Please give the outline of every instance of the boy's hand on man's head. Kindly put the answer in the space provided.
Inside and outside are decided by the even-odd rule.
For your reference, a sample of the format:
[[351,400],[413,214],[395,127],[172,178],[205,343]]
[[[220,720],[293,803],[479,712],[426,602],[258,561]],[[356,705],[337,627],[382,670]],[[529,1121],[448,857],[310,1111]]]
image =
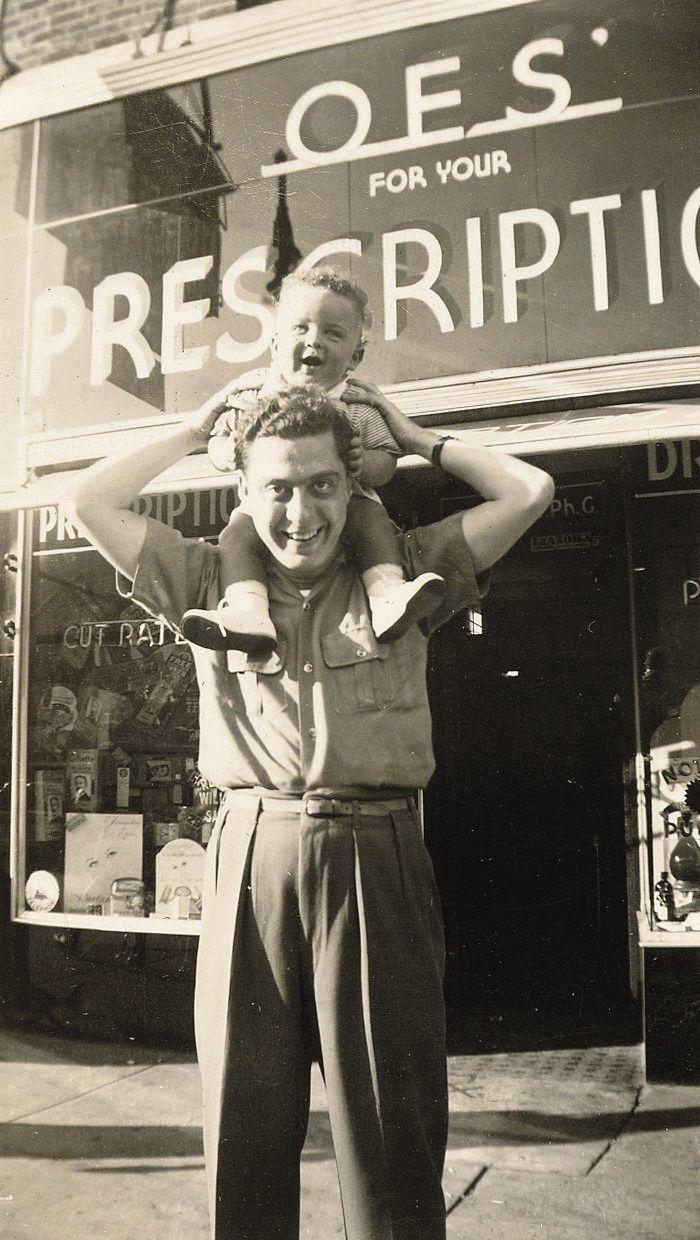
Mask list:
[[347,375],[345,379],[345,388],[339,398],[346,403],[364,403],[376,408],[381,412],[382,406],[386,399],[376,385],[365,380],[359,379],[354,375]]
[[355,435],[352,438],[349,449],[347,466],[350,477],[356,479],[361,475],[363,468],[365,456],[365,451],[359,436]]
[[415,437],[417,428],[408,417],[373,384],[353,376],[346,379],[346,387],[340,399],[349,404],[358,403],[370,405],[380,413],[392,435],[403,453],[408,454],[416,451]]
[[207,443],[215,424],[219,417],[230,409],[229,397],[237,391],[245,390],[240,387],[240,379],[235,379],[221,389],[206,401],[195,411],[183,415],[183,424],[189,427],[196,439],[203,444]]
[[[194,411],[183,415],[183,423],[189,426],[200,443],[206,444],[218,419],[230,410],[238,412],[255,403],[258,393],[263,386],[266,375],[265,369],[260,368],[243,373],[232,380]],[[234,430],[235,417],[229,431]]]
[[242,408],[256,401],[265,384],[267,373],[266,368],[258,368],[245,372],[239,376],[229,390],[228,400],[230,405]]

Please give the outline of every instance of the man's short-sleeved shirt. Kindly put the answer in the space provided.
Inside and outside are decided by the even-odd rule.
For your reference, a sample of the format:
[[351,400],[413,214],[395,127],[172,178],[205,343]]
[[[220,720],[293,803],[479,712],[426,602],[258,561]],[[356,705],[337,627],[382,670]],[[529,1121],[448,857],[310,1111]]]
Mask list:
[[[354,566],[340,555],[310,590],[302,592],[272,561],[268,579],[271,615],[278,634],[278,651],[269,658],[257,659],[236,653],[238,671],[229,671],[225,654],[192,646],[200,694],[200,770],[215,785],[223,789],[260,786],[295,795],[307,791],[356,791],[424,787],[434,769],[426,677],[427,636],[416,626],[397,641],[379,645],[372,630],[363,586]],[[166,526],[150,519],[133,586],[121,579],[121,590],[177,630],[186,609],[217,606],[220,596],[218,548],[186,537]],[[462,531],[460,513],[438,523],[399,535],[408,578],[429,570],[443,575],[447,585],[445,600],[429,622],[432,631],[460,609],[477,606],[482,593]]]

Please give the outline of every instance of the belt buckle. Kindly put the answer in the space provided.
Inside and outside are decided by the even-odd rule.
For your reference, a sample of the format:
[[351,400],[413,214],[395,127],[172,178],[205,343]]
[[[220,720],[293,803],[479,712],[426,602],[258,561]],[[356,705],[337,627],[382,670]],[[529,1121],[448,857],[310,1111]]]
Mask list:
[[353,810],[352,802],[336,798],[316,797],[309,797],[305,802],[305,810],[308,816],[319,817],[352,816]]

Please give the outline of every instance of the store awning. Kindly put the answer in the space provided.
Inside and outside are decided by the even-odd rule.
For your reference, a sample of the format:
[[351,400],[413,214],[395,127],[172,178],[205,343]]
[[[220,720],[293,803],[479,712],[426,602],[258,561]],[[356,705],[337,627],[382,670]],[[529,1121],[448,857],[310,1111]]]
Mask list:
[[[675,440],[700,437],[700,402],[691,400],[618,405],[529,416],[523,414],[465,424],[443,424],[439,430],[479,445],[521,456],[585,449],[631,445],[664,440]],[[35,478],[16,490],[0,494],[0,511],[20,510],[58,504],[69,490],[78,470],[57,468],[52,472]],[[212,467],[205,453],[182,460],[160,475],[146,489],[148,493],[206,489],[226,485],[226,478]],[[93,459],[115,449],[115,435],[81,436],[73,459]],[[119,447],[123,449],[153,435],[153,426],[146,431],[142,427],[119,431]],[[420,457],[403,457],[401,466],[413,466],[426,464]]]

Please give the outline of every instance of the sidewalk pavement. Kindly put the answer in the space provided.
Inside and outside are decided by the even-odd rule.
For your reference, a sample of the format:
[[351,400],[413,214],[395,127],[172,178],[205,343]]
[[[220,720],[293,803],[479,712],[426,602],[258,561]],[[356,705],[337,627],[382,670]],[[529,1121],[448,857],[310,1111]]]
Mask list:
[[[641,1086],[641,1049],[632,1046],[583,1050],[459,1057],[450,1060],[450,1141],[444,1181],[450,1240],[667,1240],[699,1240],[700,1200],[697,1175],[700,1149],[700,1087]],[[197,1069],[192,1057],[13,1031],[0,1031],[0,1236],[5,1240],[74,1240],[122,1240],[125,1235],[145,1240],[208,1240]],[[303,1169],[302,1240],[330,1240],[344,1235],[322,1082],[316,1074]]]

